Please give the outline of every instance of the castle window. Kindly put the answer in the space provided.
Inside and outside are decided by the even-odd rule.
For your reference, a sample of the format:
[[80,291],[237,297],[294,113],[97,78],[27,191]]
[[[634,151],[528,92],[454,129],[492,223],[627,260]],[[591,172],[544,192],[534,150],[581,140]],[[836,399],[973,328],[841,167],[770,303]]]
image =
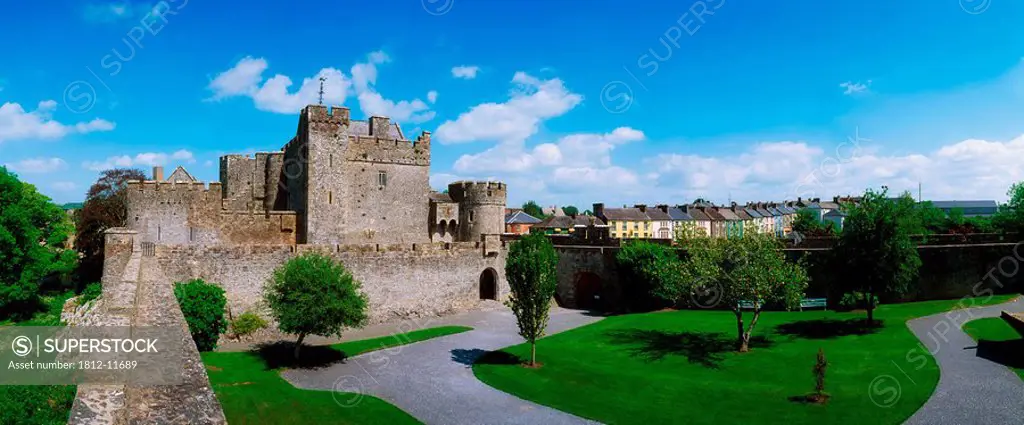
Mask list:
[[329,204],[332,204],[333,202],[333,193],[334,192],[330,191],[328,193],[328,198]]
[[474,218],[474,212],[472,211],[469,212],[469,216],[468,218],[470,222],[473,222]]
[[333,167],[333,154],[330,154],[329,157],[329,167]]
[[387,183],[387,173],[384,171],[379,171],[378,178],[378,185],[382,187],[386,187]]

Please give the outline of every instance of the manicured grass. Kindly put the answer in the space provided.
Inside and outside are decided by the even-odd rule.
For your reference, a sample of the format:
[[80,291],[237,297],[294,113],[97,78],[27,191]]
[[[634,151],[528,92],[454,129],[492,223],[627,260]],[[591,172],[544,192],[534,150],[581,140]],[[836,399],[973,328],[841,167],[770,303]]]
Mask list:
[[[291,344],[281,344],[257,351],[233,353],[215,352],[201,353],[210,381],[229,423],[234,425],[245,424],[418,424],[417,420],[398,408],[380,399],[371,396],[337,392],[297,389],[281,377],[279,372],[290,365]],[[304,347],[302,352],[303,366],[324,365],[363,353],[472,330],[468,327],[448,326],[428,329],[378,338],[343,343],[322,347]]]
[[[76,392],[76,385],[41,385],[39,386],[0,386],[0,424],[63,424],[67,422]],[[0,322],[0,326],[59,326],[62,309],[66,300],[74,296],[73,290],[43,294],[42,299],[45,308],[35,314],[30,319],[22,321],[4,320]]]
[[962,330],[978,342],[978,355],[1008,366],[1024,380],[1024,356],[1024,340],[1003,318],[995,317],[975,320],[965,323]]
[[[906,326],[906,320],[963,307],[1005,302],[1011,295],[984,299],[939,301],[879,306],[874,316],[885,324],[881,328],[864,326],[864,313],[806,312],[765,312],[755,331],[755,342],[750,353],[735,353],[736,323],[731,311],[678,311],[616,316],[538,341],[537,354],[543,368],[531,369],[518,366],[519,359],[528,359],[529,346],[524,344],[486,355],[473,366],[477,378],[503,391],[574,414],[611,424],[639,424],[678,423],[895,424],[902,423],[930,397],[940,376],[937,365]],[[813,367],[820,347],[829,361],[825,385],[831,398],[827,405],[813,405],[795,401],[814,390]]]

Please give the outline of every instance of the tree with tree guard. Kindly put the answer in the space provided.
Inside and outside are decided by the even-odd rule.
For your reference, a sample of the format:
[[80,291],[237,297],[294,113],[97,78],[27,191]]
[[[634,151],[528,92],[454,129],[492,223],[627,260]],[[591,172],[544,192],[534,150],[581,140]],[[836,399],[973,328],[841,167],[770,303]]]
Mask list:
[[[781,249],[781,242],[770,235],[753,233],[737,238],[716,238],[694,239],[689,241],[688,254],[681,267],[684,283],[691,291],[717,294],[716,305],[727,305],[735,314],[737,325],[737,345],[740,352],[748,352],[751,337],[764,307],[769,303],[783,304],[788,308],[796,308],[807,285],[807,275],[801,266],[787,261]],[[742,305],[745,301],[752,304],[752,315],[749,325],[745,326]]]
[[875,306],[870,301],[877,295],[901,295],[906,293],[910,285],[917,277],[921,263],[916,246],[910,238],[910,231],[918,224],[913,200],[907,193],[896,200],[887,199],[887,187],[880,191],[868,190],[859,204],[850,209],[844,225],[844,230],[832,252],[833,266],[843,292],[859,292],[864,294],[868,322],[873,323],[873,313]]
[[557,287],[556,269],[558,257],[549,239],[544,234],[530,234],[511,244],[506,262],[505,270],[511,293],[506,305],[511,309],[516,318],[520,336],[531,344],[531,353],[530,366],[536,367],[536,341],[543,336],[548,323],[550,306]]
[[275,270],[264,292],[264,297],[281,332],[298,335],[294,353],[295,360],[299,358],[301,345],[307,335],[340,336],[343,327],[362,327],[367,321],[367,310],[368,298],[361,290],[361,285],[341,263],[325,255],[312,253],[293,258]]

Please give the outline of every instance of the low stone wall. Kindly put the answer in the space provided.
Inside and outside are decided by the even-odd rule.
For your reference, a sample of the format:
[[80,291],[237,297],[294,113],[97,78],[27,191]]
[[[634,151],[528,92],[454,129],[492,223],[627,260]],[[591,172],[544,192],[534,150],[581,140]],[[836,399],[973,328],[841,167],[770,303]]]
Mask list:
[[200,278],[224,287],[232,314],[237,315],[247,310],[261,308],[263,288],[275,269],[291,258],[304,252],[317,251],[339,259],[360,282],[370,301],[370,323],[379,323],[417,317],[437,316],[467,310],[476,306],[480,299],[481,280],[493,272],[499,300],[509,293],[504,274],[505,249],[482,243],[444,244],[368,245],[219,245],[212,246],[164,245],[156,247],[156,255],[164,271],[171,281],[176,282]]
[[1002,318],[1008,322],[1023,338],[1024,336],[1024,313],[1011,313],[1003,311],[1002,314]]

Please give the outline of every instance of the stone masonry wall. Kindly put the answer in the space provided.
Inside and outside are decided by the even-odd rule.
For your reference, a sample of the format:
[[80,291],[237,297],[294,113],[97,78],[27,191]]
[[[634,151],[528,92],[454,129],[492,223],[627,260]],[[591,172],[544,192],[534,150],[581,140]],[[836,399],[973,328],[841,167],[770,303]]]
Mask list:
[[[492,241],[499,245],[486,247],[482,243],[380,245],[268,245],[214,246],[204,247],[179,245],[157,247],[156,254],[164,271],[171,281],[184,281],[198,277],[224,287],[233,315],[257,307],[261,301],[262,288],[276,268],[298,253],[317,251],[329,254],[343,263],[362,284],[363,291],[370,297],[370,322],[377,323],[408,318],[442,315],[470,309],[479,302],[480,276],[486,269],[493,269],[498,276],[499,300],[509,292],[504,274],[505,250],[500,248],[500,242]],[[486,257],[485,251],[494,252]]]

